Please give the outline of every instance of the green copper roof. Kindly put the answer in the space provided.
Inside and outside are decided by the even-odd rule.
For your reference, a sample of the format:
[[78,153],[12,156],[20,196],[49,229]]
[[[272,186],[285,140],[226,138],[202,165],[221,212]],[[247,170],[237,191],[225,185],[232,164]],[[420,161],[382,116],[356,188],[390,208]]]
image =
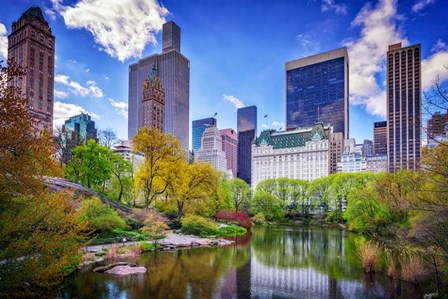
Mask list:
[[288,131],[284,131],[266,130],[262,132],[258,138],[254,142],[256,146],[267,144],[268,145],[272,145],[274,149],[288,148],[295,147],[304,147],[307,141],[315,140],[328,139],[329,131],[329,127],[324,127],[322,123],[318,121],[312,128],[304,129],[300,129]]
[[46,22],[42,12],[40,8],[41,7],[32,7],[30,8],[22,14],[22,17],[25,17],[31,19],[36,18],[43,22]]

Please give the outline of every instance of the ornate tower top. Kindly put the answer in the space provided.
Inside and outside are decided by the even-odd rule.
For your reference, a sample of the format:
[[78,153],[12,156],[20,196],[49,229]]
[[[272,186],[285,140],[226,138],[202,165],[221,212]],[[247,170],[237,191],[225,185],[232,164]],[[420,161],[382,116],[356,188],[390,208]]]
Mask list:
[[143,85],[143,90],[147,90],[153,88],[159,91],[164,92],[164,90],[162,86],[159,78],[157,75],[157,68],[155,63],[154,62],[151,75],[146,78]]

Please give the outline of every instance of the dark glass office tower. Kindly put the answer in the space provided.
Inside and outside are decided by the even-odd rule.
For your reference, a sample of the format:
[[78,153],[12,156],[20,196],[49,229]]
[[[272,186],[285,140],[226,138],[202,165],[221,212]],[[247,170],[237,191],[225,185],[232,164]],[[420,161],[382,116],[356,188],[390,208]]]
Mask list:
[[251,186],[251,165],[252,141],[256,138],[257,118],[257,106],[249,106],[237,110],[237,121],[238,143],[238,159],[237,176],[245,181]]
[[139,129],[141,110],[141,99],[144,80],[150,75],[154,64],[156,65],[161,83],[165,93],[165,108],[164,131],[166,133],[172,134],[181,141],[181,145],[184,150],[188,151],[189,146],[189,93],[190,63],[188,59],[180,53],[180,28],[173,22],[171,21],[163,25],[162,42],[162,53],[148,56],[129,66],[129,97],[128,138],[132,139],[137,133]]
[[387,115],[388,141],[387,148],[389,173],[401,169],[407,169],[416,170],[421,157],[421,109],[422,105],[421,92],[421,48],[420,44],[402,48],[401,42],[397,44],[390,45],[387,54],[387,75],[386,79],[387,107]]
[[217,122],[216,118],[212,117],[208,118],[195,120],[192,123],[192,149],[195,154],[200,148],[201,146],[201,139],[205,130],[207,127],[212,126],[216,127],[217,126]]
[[387,121],[383,121],[379,122],[374,122],[374,154],[377,155],[387,155]]
[[286,128],[312,127],[317,120],[321,121],[325,124],[329,124],[333,126],[334,132],[343,132],[345,140],[349,138],[349,93],[348,64],[348,56],[346,47],[285,63],[286,77]]

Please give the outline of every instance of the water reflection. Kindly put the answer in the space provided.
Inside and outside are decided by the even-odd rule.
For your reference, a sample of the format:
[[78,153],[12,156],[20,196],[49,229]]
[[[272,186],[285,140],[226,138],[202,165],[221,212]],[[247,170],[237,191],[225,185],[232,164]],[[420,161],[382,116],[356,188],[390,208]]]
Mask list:
[[355,252],[355,245],[359,236],[344,231],[312,228],[266,227],[256,227],[252,234],[237,238],[235,245],[218,248],[199,248],[169,252],[157,252],[143,255],[140,262],[148,268],[148,273],[129,277],[117,277],[90,272],[80,273],[75,277],[71,288],[67,289],[62,297],[69,298],[254,298],[405,298],[422,296],[421,290],[392,281],[385,277],[364,275],[361,269],[360,261]]

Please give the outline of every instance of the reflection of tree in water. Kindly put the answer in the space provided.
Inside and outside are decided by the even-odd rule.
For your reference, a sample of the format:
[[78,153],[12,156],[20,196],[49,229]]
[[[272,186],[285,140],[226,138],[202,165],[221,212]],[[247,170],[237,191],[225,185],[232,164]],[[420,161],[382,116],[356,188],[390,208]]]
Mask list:
[[257,260],[268,266],[283,268],[305,268],[310,267],[319,272],[328,274],[330,277],[339,279],[344,278],[360,278],[361,270],[359,259],[356,254],[355,240],[357,236],[343,231],[313,228],[290,228],[268,227],[257,228],[257,232],[252,239],[252,244]]

